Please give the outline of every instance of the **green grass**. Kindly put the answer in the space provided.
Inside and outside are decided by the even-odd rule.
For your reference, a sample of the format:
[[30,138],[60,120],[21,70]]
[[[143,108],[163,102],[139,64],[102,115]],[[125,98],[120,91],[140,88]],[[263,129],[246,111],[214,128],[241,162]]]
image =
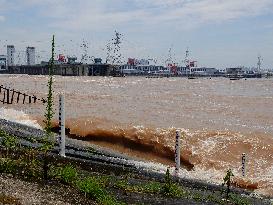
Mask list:
[[78,175],[77,171],[75,167],[69,164],[70,165],[67,165],[63,167],[61,167],[55,168],[54,173],[53,175],[62,182],[66,184],[73,184],[77,179]]
[[0,130],[0,137],[2,138],[1,145],[7,149],[12,149],[16,148],[19,144],[19,143],[16,137],[12,135],[10,135],[4,131],[2,130]]
[[88,177],[90,178],[86,178],[77,182],[77,185],[78,189],[86,195],[95,200],[99,203],[103,205],[120,205],[125,203],[119,202],[113,197],[107,193],[105,189],[101,186],[100,181],[97,180],[93,177]]
[[229,198],[235,205],[250,205],[250,201],[247,199],[235,194],[231,194],[230,193]]
[[0,171],[1,173],[5,173],[14,174],[16,171],[18,167],[17,164],[18,164],[17,161],[7,158],[0,158]]

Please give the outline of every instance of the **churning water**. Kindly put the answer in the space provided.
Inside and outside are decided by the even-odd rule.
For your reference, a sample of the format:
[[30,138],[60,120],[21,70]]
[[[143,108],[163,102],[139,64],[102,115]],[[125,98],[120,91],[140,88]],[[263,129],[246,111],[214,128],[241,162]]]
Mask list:
[[[149,79],[142,77],[115,78],[107,77],[67,77],[55,76],[54,83],[55,108],[57,113],[58,98],[57,94],[64,91],[66,100],[66,124],[70,130],[70,134],[81,136],[84,140],[114,149],[136,157],[143,158],[150,161],[149,166],[163,171],[167,166],[173,165],[175,134],[175,130],[179,129],[183,135],[181,153],[182,163],[188,170],[181,169],[181,175],[197,178],[220,183],[227,169],[231,167],[239,182],[241,177],[241,154],[246,152],[247,158],[246,178],[241,184],[249,183],[253,186],[258,185],[258,192],[273,196],[273,79],[253,79],[233,81],[223,78],[203,79],[169,78]],[[11,75],[0,75],[0,84],[39,97],[46,97],[47,89],[47,78],[43,76]],[[36,121],[42,126],[42,119],[45,107],[42,103],[30,104],[23,104],[20,100],[19,104],[7,105],[2,105],[0,112],[2,118],[18,120],[29,124],[31,120]]]

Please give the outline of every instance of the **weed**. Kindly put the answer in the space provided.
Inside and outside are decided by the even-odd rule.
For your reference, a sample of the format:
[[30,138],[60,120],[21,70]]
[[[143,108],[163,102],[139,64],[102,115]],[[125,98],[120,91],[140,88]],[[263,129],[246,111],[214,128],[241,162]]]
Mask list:
[[16,137],[12,135],[7,134],[5,131],[0,130],[0,136],[2,139],[1,144],[6,150],[6,157],[8,157],[9,153],[9,152],[11,149],[15,149],[19,144],[19,143]]
[[223,188],[226,184],[227,185],[226,198],[228,199],[230,191],[231,181],[231,177],[235,176],[234,175],[231,170],[230,168],[229,171],[228,169],[226,175],[223,179],[224,181],[222,185]]
[[185,193],[182,189],[182,188],[172,181],[171,176],[169,170],[169,168],[168,168],[165,175],[165,182],[162,189],[161,193],[165,196],[170,197],[183,197],[181,196],[185,195]]
[[234,203],[232,204],[239,205],[248,205],[250,204],[249,200],[238,195],[234,194],[230,194],[229,199]]
[[22,169],[22,174],[27,177],[39,177],[40,173],[40,164],[38,160],[37,159],[38,154],[37,150],[30,148],[29,149],[25,149],[25,151],[23,155],[21,156],[19,160],[21,169]]
[[114,205],[123,204],[119,202],[116,199],[109,195],[108,194],[101,186],[98,181],[91,177],[92,178],[87,178],[76,183],[79,190],[86,194],[88,196],[95,200],[101,204],[106,205]]
[[0,172],[4,173],[8,173],[15,174],[16,171],[18,167],[17,168],[17,164],[16,161],[12,160],[8,158],[0,158]]
[[156,182],[152,182],[142,185],[138,185],[138,187],[140,187],[141,192],[148,193],[160,193],[162,189],[162,185],[160,183]]
[[225,202],[221,199],[220,199],[213,195],[208,195],[207,198],[208,201],[213,202],[219,204],[225,204]]
[[45,141],[41,148],[40,148],[43,153],[44,153],[43,162],[43,176],[46,181],[48,178],[48,172],[50,168],[50,165],[48,157],[48,152],[53,149],[54,146],[52,128],[52,119],[54,115],[53,106],[53,77],[54,57],[55,41],[55,37],[53,34],[52,43],[52,49],[50,63],[49,67],[49,71],[48,90],[47,101],[45,117],[44,124],[45,122],[45,128],[46,134]]
[[118,180],[114,185],[114,187],[119,189],[128,190],[128,187],[129,185],[127,180]]
[[203,201],[203,196],[202,198],[201,194],[197,193],[194,193],[192,197],[195,201]]
[[65,167],[61,167],[56,170],[57,171],[56,176],[56,177],[64,183],[67,184],[72,184],[77,178],[78,174],[76,169],[71,165],[66,165]]

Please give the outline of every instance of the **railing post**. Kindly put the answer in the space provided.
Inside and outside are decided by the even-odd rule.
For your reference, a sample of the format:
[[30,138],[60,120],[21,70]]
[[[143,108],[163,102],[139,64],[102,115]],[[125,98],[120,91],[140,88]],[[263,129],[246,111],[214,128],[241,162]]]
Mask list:
[[6,95],[6,91],[4,91],[3,96],[3,101],[2,101],[4,105],[5,103]]
[[17,103],[19,103],[20,94],[22,93],[18,92],[17,91],[18,96],[17,94]]
[[11,104],[13,104],[14,94],[15,92],[13,88],[12,90],[12,95],[11,100]]
[[246,167],[245,169],[246,163],[246,155],[244,152],[242,155],[242,176],[245,177],[246,173],[246,169],[245,171]]
[[64,94],[60,94],[59,97],[59,125],[60,131],[59,129],[60,135],[59,143],[60,145],[60,150],[59,154],[63,157],[65,157],[65,99]]
[[180,167],[180,134],[178,130],[176,132],[176,136],[175,151],[175,175],[178,176]]
[[6,96],[7,104],[10,104],[9,100],[10,96],[9,97],[10,92],[9,94],[10,90],[8,89],[6,89]]

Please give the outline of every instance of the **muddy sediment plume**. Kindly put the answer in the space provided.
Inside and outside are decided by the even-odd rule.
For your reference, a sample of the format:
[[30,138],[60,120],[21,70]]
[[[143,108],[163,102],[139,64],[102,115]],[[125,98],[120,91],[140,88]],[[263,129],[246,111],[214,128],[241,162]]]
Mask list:
[[[142,158],[150,159],[152,158],[156,161],[165,163],[172,164],[174,160],[174,148],[172,140],[170,140],[170,136],[175,136],[175,129],[157,130],[156,132],[154,129],[146,128],[139,126],[128,127],[124,128],[120,127],[107,125],[107,127],[101,127],[100,120],[96,120],[78,119],[67,120],[67,134],[72,138],[73,138],[109,147],[114,147],[122,151],[130,150],[128,154],[138,153],[137,155]],[[182,149],[181,152],[181,162],[184,167],[189,170],[192,170],[194,167],[190,160],[191,152],[189,149]],[[58,130],[58,126],[55,121],[53,130]],[[96,122],[98,126],[94,126]],[[182,130],[182,135],[185,135]]]

